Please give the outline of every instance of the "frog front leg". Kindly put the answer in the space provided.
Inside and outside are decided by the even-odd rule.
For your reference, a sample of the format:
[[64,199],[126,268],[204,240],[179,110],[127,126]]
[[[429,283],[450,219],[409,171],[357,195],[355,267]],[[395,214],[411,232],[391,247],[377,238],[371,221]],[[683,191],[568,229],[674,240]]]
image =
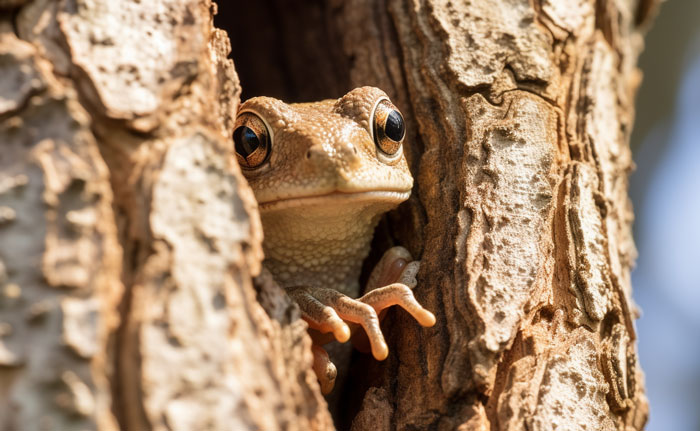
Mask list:
[[[416,284],[415,276],[419,267],[419,261],[413,261],[408,251],[402,247],[394,247],[385,253],[371,274],[367,287],[367,293],[359,299],[352,299],[333,289],[325,288],[297,287],[287,289],[288,293],[298,304],[302,312],[302,316],[313,330],[311,335],[314,343],[312,349],[314,359],[313,366],[323,393],[328,393],[332,390],[337,372],[322,345],[331,341],[333,337],[341,342],[346,342],[353,334],[353,344],[364,352],[370,350],[377,360],[384,360],[388,354],[388,348],[380,328],[379,323],[387,308],[393,305],[399,305],[411,314],[424,327],[434,326],[435,316],[417,302],[411,290]],[[365,332],[355,330],[362,326]]]
[[327,352],[322,346],[334,339],[344,343],[351,338],[351,329],[345,321],[350,322],[355,328],[357,323],[364,328],[366,333],[371,334],[371,349],[374,357],[380,360],[386,359],[388,352],[388,348],[379,328],[379,319],[373,307],[353,299],[333,289],[325,288],[296,287],[287,289],[288,294],[296,301],[300,308],[304,320],[308,323],[312,339],[313,369],[319,381],[322,393],[327,394],[333,389],[337,372],[335,365],[331,362]]
[[[323,334],[330,333],[340,342],[347,342],[352,334],[347,322],[359,324],[369,336],[372,354],[377,360],[384,360],[388,354],[388,348],[381,332],[378,316],[375,310],[372,306],[347,296],[334,289],[302,286],[287,289],[288,294],[296,301],[300,308],[304,320],[308,323],[310,328]],[[332,340],[318,336],[315,343],[321,344]]]
[[[416,276],[420,266],[420,261],[414,261],[408,251],[404,247],[396,246],[386,251],[371,273],[365,290],[366,294],[357,300],[372,306],[378,315],[381,322],[388,308],[394,305],[399,305],[410,313],[421,326],[430,327],[435,324],[435,318],[433,314],[421,306],[415,299],[412,290],[417,285]],[[355,330],[351,326],[353,344],[359,351],[368,352],[369,341],[367,334]]]
[[435,316],[419,304],[413,294],[412,289],[417,285],[416,275],[420,266],[420,261],[413,261],[409,253],[405,248],[396,246],[386,252],[371,274],[365,294],[358,300],[372,306],[380,316],[380,321],[384,310],[393,305],[399,305],[407,311],[424,327],[432,327],[435,323]]
[[416,286],[417,282],[415,278],[420,265],[420,261],[414,261],[410,253],[406,248],[399,246],[394,246],[386,251],[373,269],[371,273],[365,288],[365,294],[379,288],[395,283],[401,283],[406,285],[412,289]]

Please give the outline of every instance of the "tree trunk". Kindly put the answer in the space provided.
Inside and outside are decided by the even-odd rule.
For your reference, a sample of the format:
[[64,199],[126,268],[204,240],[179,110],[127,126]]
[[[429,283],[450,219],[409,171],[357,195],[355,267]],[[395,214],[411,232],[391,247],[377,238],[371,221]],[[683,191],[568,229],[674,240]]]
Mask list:
[[221,2],[217,24],[228,30],[245,97],[264,94],[292,101],[336,98],[360,84],[381,87],[402,111],[409,126],[405,148],[416,183],[411,199],[386,218],[376,233],[370,262],[391,244],[402,244],[422,260],[415,296],[438,317],[435,328],[422,329],[401,312],[391,311],[383,326],[392,353],[382,364],[360,354],[353,356],[349,380],[325,403],[311,369],[311,343],[297,309],[273,280],[260,274],[262,231],[254,198],[232,155],[231,130],[241,91],[226,33],[212,26],[217,7],[208,0],[108,1],[0,0],[0,429],[258,429],[314,430],[339,429],[403,430],[642,429],[648,415],[642,373],[637,362],[634,320],[639,314],[631,298],[630,272],[635,256],[626,178],[632,166],[628,143],[633,117],[633,98],[641,75],[635,67],[643,30],[655,5],[652,0],[613,0],[321,1]]

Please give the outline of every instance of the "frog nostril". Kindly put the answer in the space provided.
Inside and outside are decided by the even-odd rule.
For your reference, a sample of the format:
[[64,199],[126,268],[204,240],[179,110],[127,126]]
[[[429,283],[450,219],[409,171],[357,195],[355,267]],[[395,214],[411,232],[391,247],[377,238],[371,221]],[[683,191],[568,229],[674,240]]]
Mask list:
[[308,148],[305,154],[305,159],[313,163],[318,163],[328,158],[329,156],[321,143],[316,145],[313,145]]
[[351,143],[327,143],[313,145],[306,150],[302,155],[303,159],[306,164],[323,166],[338,165],[346,165],[349,163],[357,163],[360,159],[360,149]]

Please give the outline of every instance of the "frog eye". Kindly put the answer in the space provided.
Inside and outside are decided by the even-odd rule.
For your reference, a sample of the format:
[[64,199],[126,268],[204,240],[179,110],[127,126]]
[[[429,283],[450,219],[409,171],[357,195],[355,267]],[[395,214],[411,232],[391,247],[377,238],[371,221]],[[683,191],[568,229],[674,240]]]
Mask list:
[[257,115],[251,112],[243,112],[237,117],[233,137],[237,159],[240,165],[245,169],[253,169],[262,165],[267,159],[270,153],[270,135],[265,122]]
[[404,120],[401,114],[393,104],[387,99],[383,99],[379,101],[374,110],[372,121],[373,125],[373,137],[378,148],[384,153],[391,156],[396,154],[399,150],[405,135],[405,125]]

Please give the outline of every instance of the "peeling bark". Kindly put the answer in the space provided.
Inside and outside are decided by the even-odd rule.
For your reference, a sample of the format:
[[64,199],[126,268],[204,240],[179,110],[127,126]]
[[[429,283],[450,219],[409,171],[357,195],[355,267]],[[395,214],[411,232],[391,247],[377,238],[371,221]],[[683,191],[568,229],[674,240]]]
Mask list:
[[[325,2],[221,2],[220,30],[212,25],[217,6],[209,1],[101,2],[82,0],[0,0],[0,380],[0,429],[284,429],[288,430],[371,429],[545,430],[550,429],[642,430],[648,414],[642,372],[637,362],[634,320],[639,314],[631,298],[630,271],[636,254],[631,234],[632,210],[627,195],[627,176],[632,167],[628,142],[633,120],[633,98],[641,76],[635,65],[654,2],[587,0],[554,1],[336,0]],[[408,127],[405,152],[417,183],[411,198],[381,224],[372,247],[378,256],[389,244],[402,244],[422,260],[415,296],[438,316],[435,328],[422,329],[400,311],[391,311],[383,326],[392,353],[382,364],[361,355],[353,356],[347,383],[325,402],[311,369],[310,341],[295,305],[262,268],[262,232],[255,200],[232,155],[229,136],[242,89],[231,59],[228,34],[246,95],[264,94],[294,101],[336,97],[359,85],[383,88],[404,114]]]

